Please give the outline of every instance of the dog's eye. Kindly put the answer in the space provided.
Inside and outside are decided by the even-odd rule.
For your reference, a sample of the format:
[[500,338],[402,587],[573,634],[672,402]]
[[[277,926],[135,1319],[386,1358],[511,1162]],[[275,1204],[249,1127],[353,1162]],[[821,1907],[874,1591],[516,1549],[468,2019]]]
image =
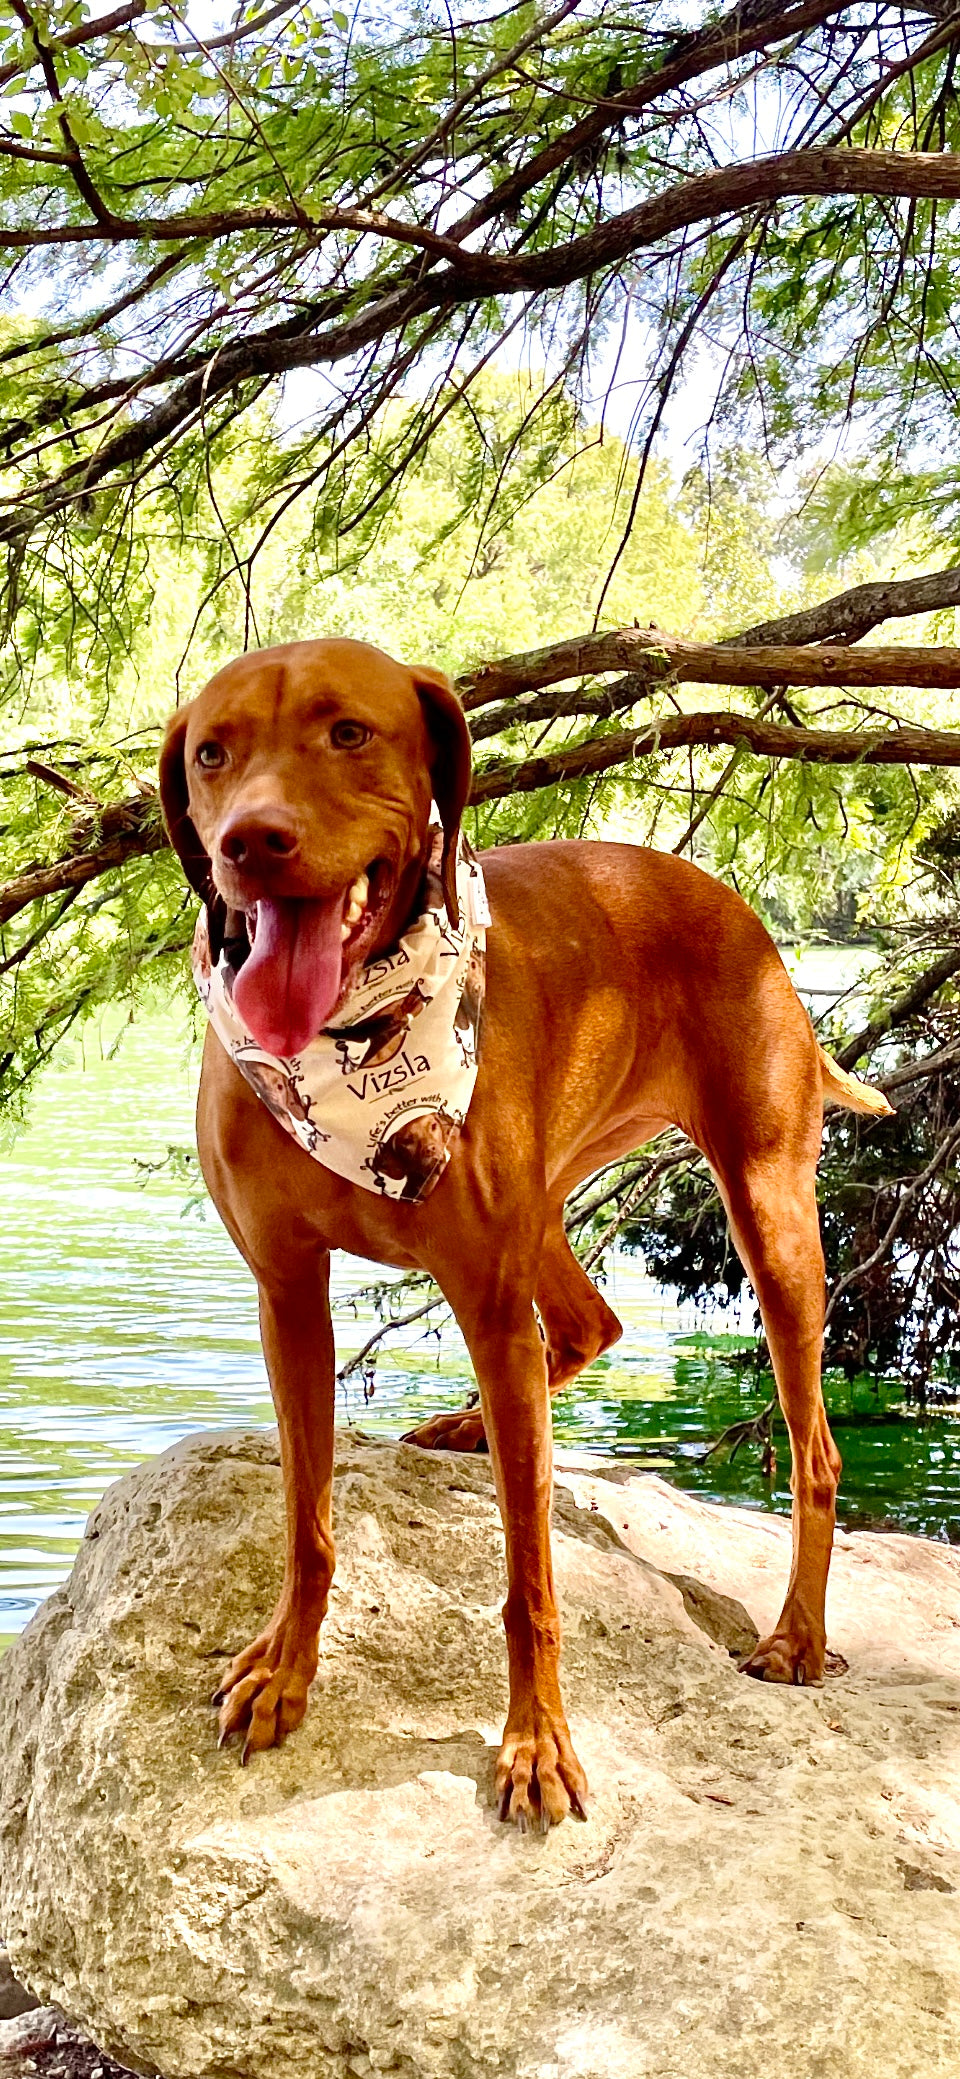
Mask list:
[[331,730],[330,741],[335,748],[348,750],[359,748],[370,741],[372,733],[368,727],[356,721],[342,720],[334,724]]
[[215,769],[225,764],[226,760],[226,753],[221,745],[211,740],[200,744],[196,753],[196,762],[203,768],[209,770]]

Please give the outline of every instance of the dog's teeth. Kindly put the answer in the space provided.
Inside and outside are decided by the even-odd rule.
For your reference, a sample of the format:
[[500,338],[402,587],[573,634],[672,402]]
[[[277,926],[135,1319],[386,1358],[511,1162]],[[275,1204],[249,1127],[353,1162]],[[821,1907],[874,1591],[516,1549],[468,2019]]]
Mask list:
[[369,888],[369,876],[361,873],[348,889],[341,927],[341,943],[345,942],[353,928],[359,923],[365,910]]
[[360,874],[348,889],[341,930],[341,942],[345,941],[353,927],[360,921],[365,909],[369,887],[369,877],[365,874]]

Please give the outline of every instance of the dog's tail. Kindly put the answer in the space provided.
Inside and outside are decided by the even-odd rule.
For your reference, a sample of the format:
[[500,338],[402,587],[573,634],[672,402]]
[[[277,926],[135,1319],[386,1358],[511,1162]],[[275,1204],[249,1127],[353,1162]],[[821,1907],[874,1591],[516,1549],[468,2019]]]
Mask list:
[[882,1092],[846,1071],[818,1044],[818,1050],[824,1101],[859,1113],[885,1117],[892,1115],[894,1109]]

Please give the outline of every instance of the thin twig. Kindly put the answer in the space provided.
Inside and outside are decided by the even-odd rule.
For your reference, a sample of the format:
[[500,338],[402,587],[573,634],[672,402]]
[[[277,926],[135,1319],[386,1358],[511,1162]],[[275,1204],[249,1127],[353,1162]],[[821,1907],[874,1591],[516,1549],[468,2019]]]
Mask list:
[[342,1384],[363,1365],[372,1350],[387,1336],[403,1329],[423,1318],[440,1306],[447,1304],[442,1293],[438,1293],[418,1307],[383,1323],[355,1355],[346,1360],[337,1375],[338,1382]]

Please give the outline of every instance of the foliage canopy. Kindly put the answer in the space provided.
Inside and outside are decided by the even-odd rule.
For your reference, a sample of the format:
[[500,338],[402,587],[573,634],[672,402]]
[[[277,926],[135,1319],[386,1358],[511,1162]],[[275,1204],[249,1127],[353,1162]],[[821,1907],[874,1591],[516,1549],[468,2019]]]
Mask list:
[[[307,502],[311,538],[325,559],[350,555],[495,356],[532,354],[549,376],[533,397],[519,393],[484,433],[480,472],[481,540],[498,528],[502,470],[521,447],[527,473],[547,473],[570,440],[559,393],[598,400],[630,381],[636,442],[649,449],[678,375],[693,362],[712,383],[719,423],[762,435],[779,470],[853,425],[869,459],[840,502],[850,540],[874,535],[877,486],[886,524],[916,519],[941,539],[955,520],[958,344],[954,312],[959,184],[954,25],[947,0],[875,9],[823,0],[748,0],[725,15],[648,0],[565,0],[543,15],[527,1],[481,9],[361,0],[348,11],[307,0],[248,1],[228,23],[193,27],[172,0],[128,0],[97,19],[72,0],[13,0],[0,37],[0,233],[9,321],[0,354],[0,446],[7,468],[0,522],[15,670],[61,660],[106,685],[150,598],[152,543],[190,537],[205,498],[217,511],[240,436],[246,456],[244,511],[223,512],[216,582],[240,585],[255,641],[257,557],[293,498]],[[616,541],[588,572],[591,612],[601,603]],[[382,417],[403,389],[415,408]]]

